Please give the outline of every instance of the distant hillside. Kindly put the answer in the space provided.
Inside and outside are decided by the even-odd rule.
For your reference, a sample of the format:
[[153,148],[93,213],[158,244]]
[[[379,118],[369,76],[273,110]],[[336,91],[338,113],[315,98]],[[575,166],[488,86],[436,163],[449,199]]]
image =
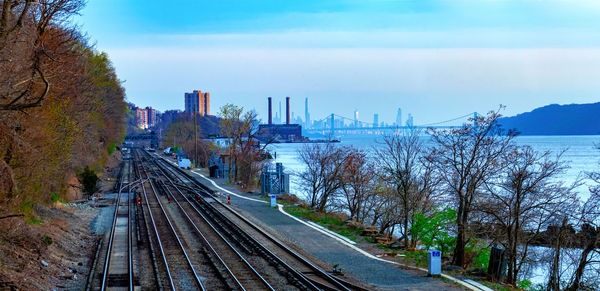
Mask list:
[[534,109],[533,111],[520,114],[510,117],[501,118],[500,122],[505,129],[515,129],[523,135],[596,135],[600,134],[600,102],[599,103],[560,105],[554,104]]

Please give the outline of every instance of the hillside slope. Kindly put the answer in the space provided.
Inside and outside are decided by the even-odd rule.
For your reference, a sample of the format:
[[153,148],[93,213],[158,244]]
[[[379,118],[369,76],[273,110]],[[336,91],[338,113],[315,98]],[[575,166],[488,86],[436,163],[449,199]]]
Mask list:
[[522,135],[595,135],[600,134],[600,102],[599,103],[559,105],[553,104],[534,109],[533,111],[524,113],[511,117],[500,118],[500,122],[505,129],[515,129]]

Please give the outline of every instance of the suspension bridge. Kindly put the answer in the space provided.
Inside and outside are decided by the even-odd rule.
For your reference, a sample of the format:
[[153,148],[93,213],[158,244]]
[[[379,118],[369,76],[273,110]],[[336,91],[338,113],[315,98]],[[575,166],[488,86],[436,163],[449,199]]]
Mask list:
[[[303,128],[303,132],[310,133],[328,134],[332,136],[336,133],[382,132],[389,131],[401,131],[409,129],[426,129],[430,128],[443,129],[448,129],[457,128],[468,122],[472,122],[477,120],[477,112],[473,112],[454,118],[432,123],[416,125],[407,125],[401,126],[397,125],[389,126],[383,126],[377,125],[371,122],[366,122],[339,115],[333,113],[322,119],[314,121],[315,126],[307,128]],[[464,121],[460,125],[456,125],[456,123],[462,120]],[[473,120],[468,119],[471,116]],[[348,121],[349,125],[345,125]]]

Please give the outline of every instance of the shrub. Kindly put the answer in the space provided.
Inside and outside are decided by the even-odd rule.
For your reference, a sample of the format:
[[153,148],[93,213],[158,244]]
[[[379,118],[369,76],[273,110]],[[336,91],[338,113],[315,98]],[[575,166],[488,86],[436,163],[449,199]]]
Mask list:
[[53,193],[50,193],[51,202],[54,203],[58,201],[59,201],[59,197],[55,192],[51,192]]
[[46,245],[50,246],[53,242],[52,238],[48,237],[50,236],[43,235],[41,238],[41,239]]
[[78,178],[80,182],[83,186],[84,194],[85,192],[88,196],[92,195],[99,190],[97,183],[99,179],[95,171],[86,166],[86,168],[80,173]]

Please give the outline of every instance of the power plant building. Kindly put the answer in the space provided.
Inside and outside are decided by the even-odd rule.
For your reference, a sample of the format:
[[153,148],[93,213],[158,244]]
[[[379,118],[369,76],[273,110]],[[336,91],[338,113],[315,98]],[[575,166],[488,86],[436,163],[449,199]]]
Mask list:
[[210,115],[210,92],[202,92],[199,90],[195,90],[191,93],[185,93],[185,112],[189,113],[198,112],[201,116]]
[[257,137],[264,141],[287,142],[302,140],[302,126],[299,124],[291,124],[290,122],[291,118],[290,113],[290,97],[286,97],[286,120],[285,124],[273,124],[272,115],[272,98],[268,97],[268,124],[260,124],[259,127]]

